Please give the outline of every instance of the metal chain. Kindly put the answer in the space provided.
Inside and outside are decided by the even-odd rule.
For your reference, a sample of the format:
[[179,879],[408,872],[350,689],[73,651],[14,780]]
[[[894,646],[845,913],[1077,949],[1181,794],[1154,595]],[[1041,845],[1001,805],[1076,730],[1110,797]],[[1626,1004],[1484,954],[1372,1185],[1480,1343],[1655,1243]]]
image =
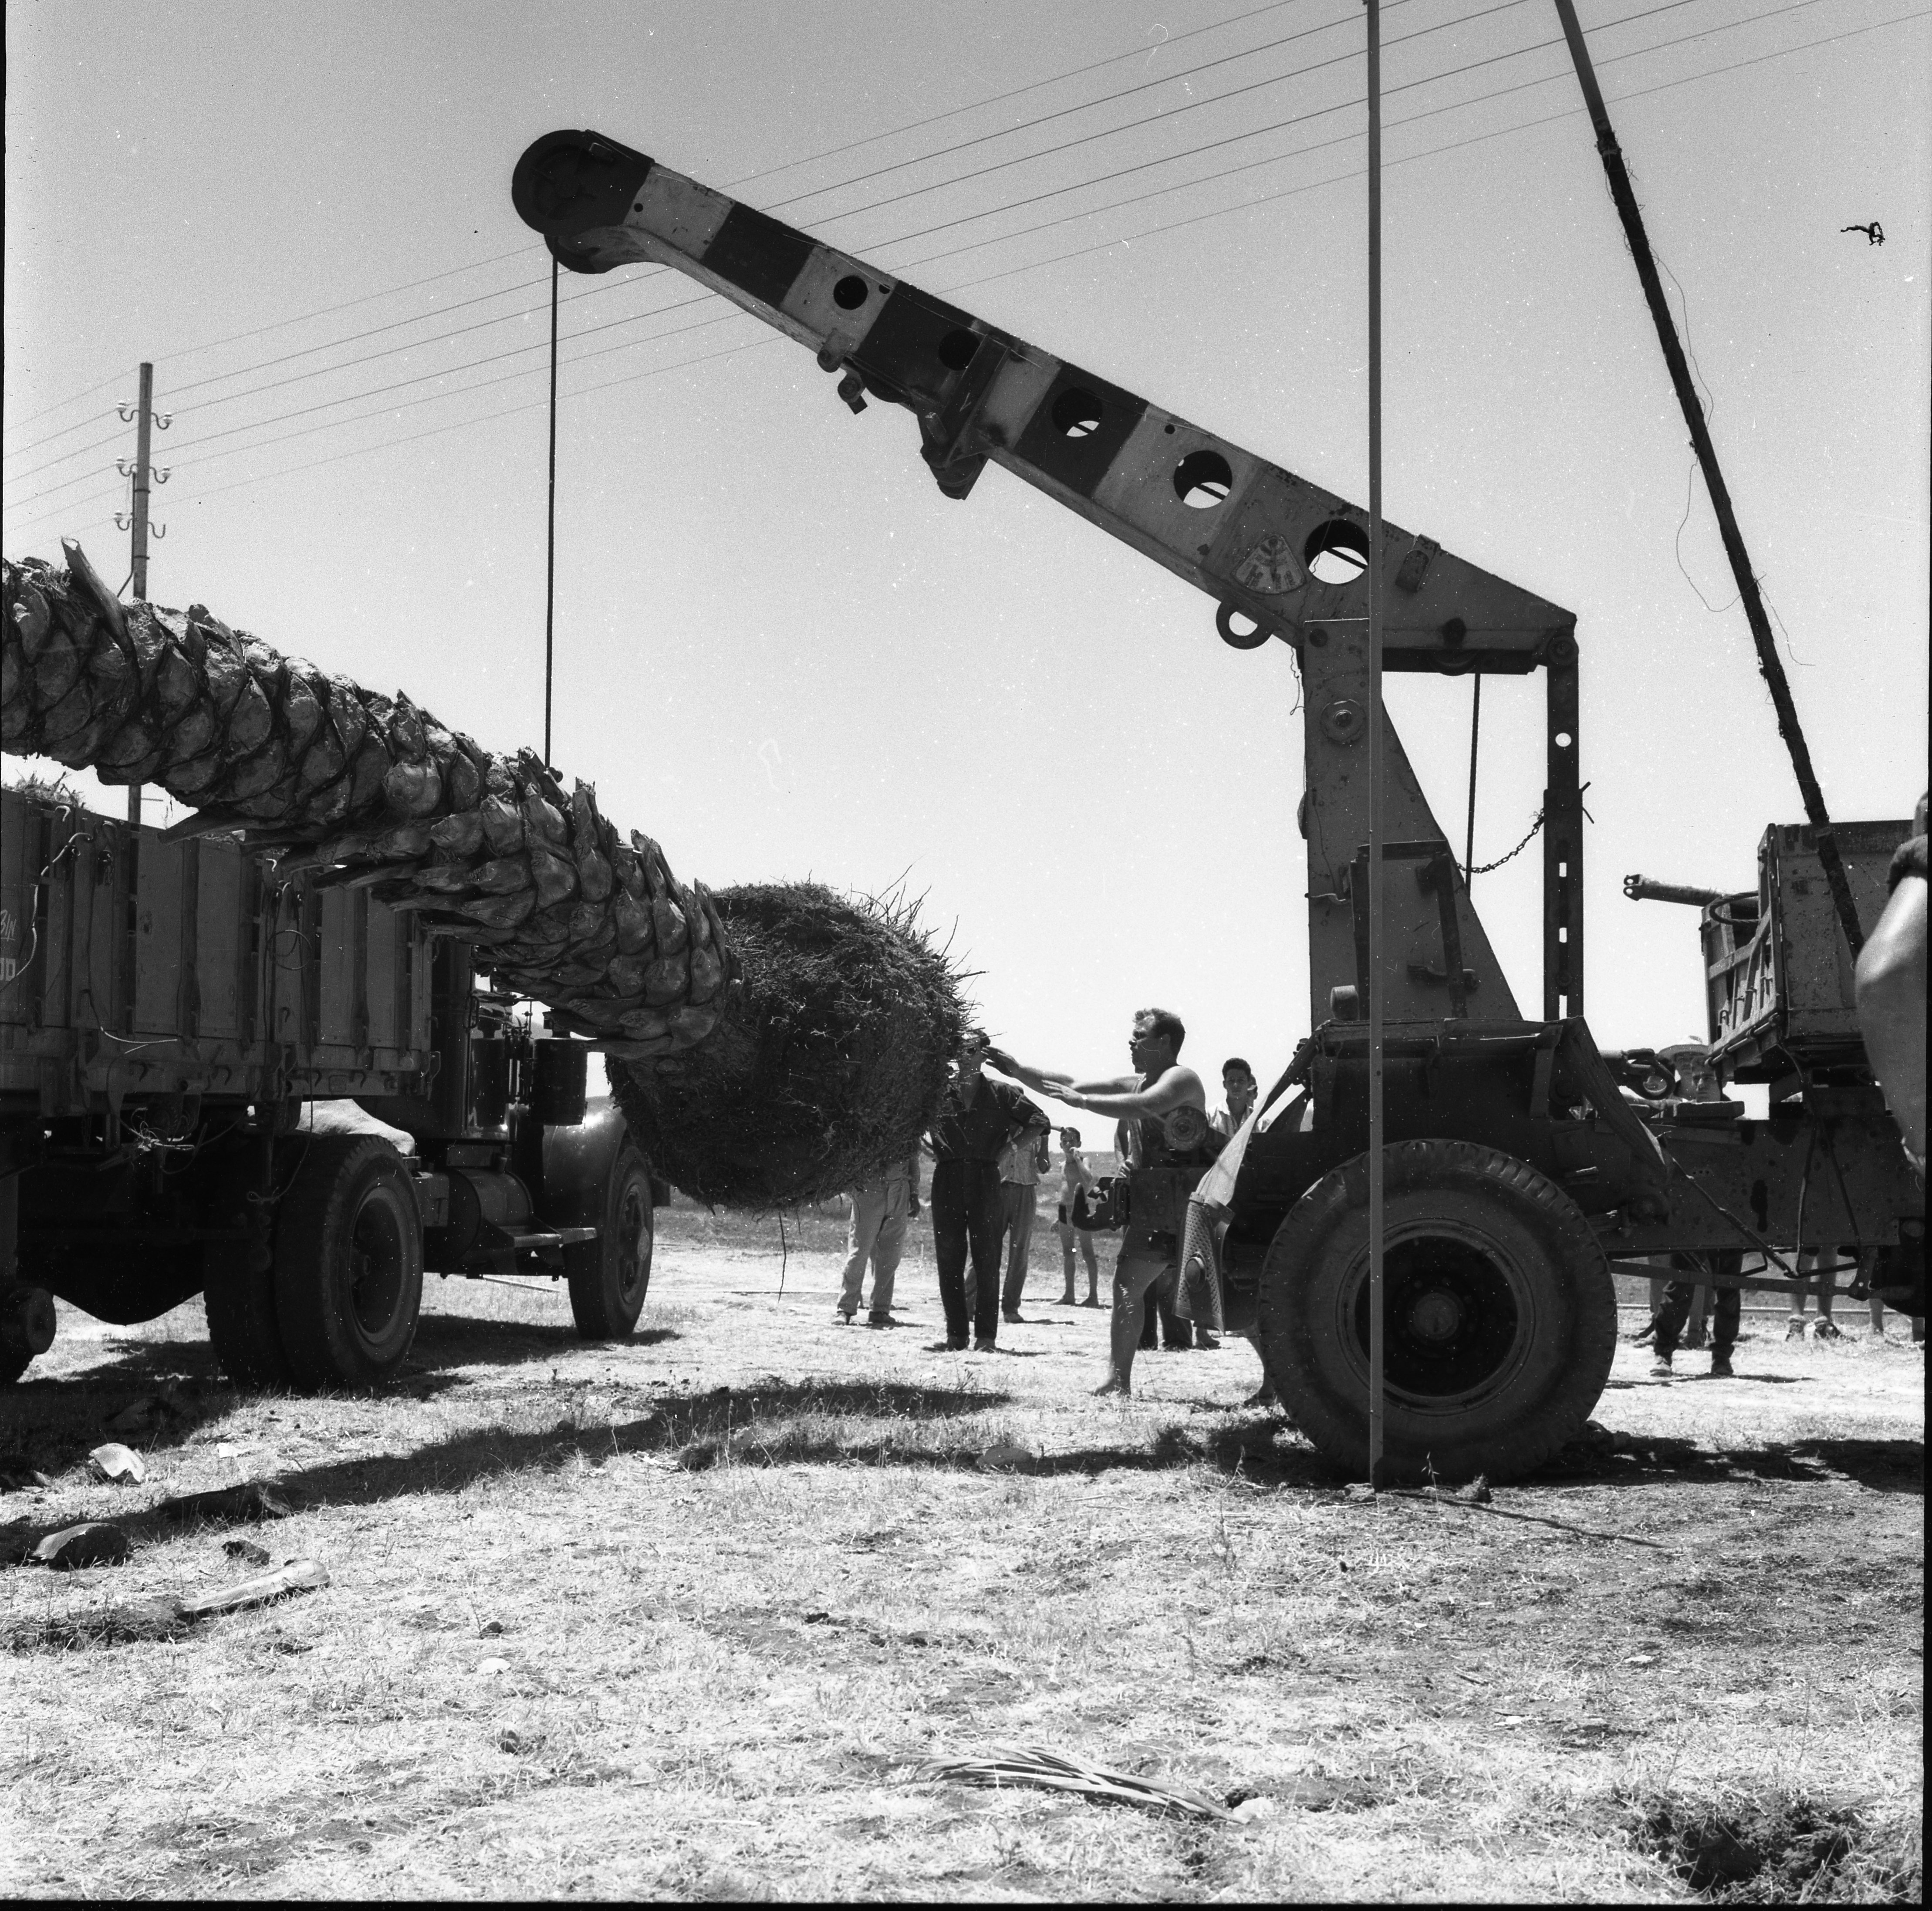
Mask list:
[[1502,866],[1513,859],[1527,847],[1544,825],[1544,814],[1540,808],[1529,830],[1522,838],[1508,852],[1491,862],[1466,869],[1466,880],[1474,874],[1489,873]]

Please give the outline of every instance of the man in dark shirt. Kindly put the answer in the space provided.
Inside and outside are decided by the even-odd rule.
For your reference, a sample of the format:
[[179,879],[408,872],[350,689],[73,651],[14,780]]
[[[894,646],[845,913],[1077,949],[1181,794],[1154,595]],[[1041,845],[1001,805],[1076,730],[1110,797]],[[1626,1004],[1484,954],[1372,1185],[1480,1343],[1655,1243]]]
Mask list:
[[1000,1315],[999,1273],[1006,1229],[999,1162],[1009,1144],[1022,1138],[1030,1148],[1050,1127],[1046,1114],[1016,1088],[982,1077],[986,1040],[973,1034],[962,1050],[932,1126],[928,1142],[935,1165],[928,1196],[948,1349],[959,1350],[968,1346],[970,1324],[965,1274],[969,1249],[974,1271],[970,1324],[977,1351],[994,1350]]

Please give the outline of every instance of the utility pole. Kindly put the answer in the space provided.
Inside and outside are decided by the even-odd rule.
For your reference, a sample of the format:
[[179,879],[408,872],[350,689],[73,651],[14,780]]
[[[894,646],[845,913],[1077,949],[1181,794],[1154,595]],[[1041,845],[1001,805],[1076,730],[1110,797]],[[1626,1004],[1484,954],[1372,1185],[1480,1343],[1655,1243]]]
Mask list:
[[[144,362],[140,365],[136,451],[133,475],[130,586],[134,602],[146,602],[150,494],[153,367],[152,362]],[[128,786],[127,816],[130,824],[139,825],[142,819],[143,787],[137,782]]]
[[1368,863],[1369,1282],[1369,1484],[1372,1492],[1382,1488],[1385,1428],[1384,1260],[1385,1257],[1384,1027],[1383,784],[1385,759],[1383,730],[1383,564],[1384,535],[1382,512],[1381,84],[1378,0],[1366,0],[1366,15],[1369,487],[1370,518],[1369,570],[1370,659],[1368,715],[1370,828]]

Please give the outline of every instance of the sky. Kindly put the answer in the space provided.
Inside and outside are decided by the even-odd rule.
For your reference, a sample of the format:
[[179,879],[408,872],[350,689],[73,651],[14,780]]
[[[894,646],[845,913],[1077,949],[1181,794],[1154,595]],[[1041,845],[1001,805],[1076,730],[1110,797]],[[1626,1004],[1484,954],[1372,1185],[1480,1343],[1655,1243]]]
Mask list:
[[[159,484],[148,587],[386,692],[400,688],[494,749],[542,743],[548,256],[511,208],[510,170],[529,140],[557,127],[591,127],[862,256],[1349,498],[1366,500],[1366,148],[1362,10],[1351,0],[951,0],[951,4],[360,4],[308,9],[205,0],[8,4],[4,550],[57,560],[66,534],[119,579],[136,362],[154,362]],[[1204,1075],[1238,1052],[1271,1078],[1307,1028],[1300,724],[1292,652],[1224,647],[1208,600],[997,468],[961,503],[933,486],[909,415],[880,404],[851,417],[806,352],[676,274],[564,275],[558,440],[554,761],[596,786],[607,815],[659,838],[680,875],[722,884],[790,878],[914,896],[965,968],[986,1026],[1023,1058],[1084,1076],[1121,1070],[1132,1012],[1150,1004],[1179,1012]],[[1624,874],[1745,889],[1765,826],[1803,815],[1712,519],[1547,0],[1384,0],[1384,486],[1389,519],[1576,612],[1582,658],[1588,1016],[1604,1046],[1663,1045],[1706,1033],[1694,913],[1622,898]],[[1702,387],[1717,446],[1834,815],[1904,818],[1927,779],[1932,6],[1907,0],[1580,0],[1598,71]],[[1476,861],[1499,857],[1531,827],[1541,796],[1540,677],[1487,682],[1477,791]],[[1395,678],[1390,709],[1446,831],[1460,845],[1470,761],[1468,681]],[[1539,1001],[1540,859],[1533,847],[1473,890],[1518,998]]]

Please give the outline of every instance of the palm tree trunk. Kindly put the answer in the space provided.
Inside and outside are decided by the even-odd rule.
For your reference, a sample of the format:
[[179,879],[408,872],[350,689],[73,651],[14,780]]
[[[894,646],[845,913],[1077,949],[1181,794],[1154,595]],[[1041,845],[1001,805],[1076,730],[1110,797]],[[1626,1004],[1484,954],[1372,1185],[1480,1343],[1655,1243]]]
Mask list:
[[448,730],[404,694],[392,700],[233,631],[200,604],[182,612],[117,601],[70,539],[64,573],[35,559],[4,564],[4,624],[0,624],[0,748],[91,769],[105,782],[154,784],[200,812],[199,829],[241,829],[251,845],[276,850],[282,873],[303,872],[310,886],[362,885],[392,908],[421,911],[430,932],[467,938],[498,987],[544,1001],[568,1031],[596,1038],[619,1059],[639,1062],[690,1048],[712,1031],[737,967],[716,905],[703,885],[679,883],[655,841],[634,832],[622,843],[581,781],[568,793],[534,752],[500,756]]

